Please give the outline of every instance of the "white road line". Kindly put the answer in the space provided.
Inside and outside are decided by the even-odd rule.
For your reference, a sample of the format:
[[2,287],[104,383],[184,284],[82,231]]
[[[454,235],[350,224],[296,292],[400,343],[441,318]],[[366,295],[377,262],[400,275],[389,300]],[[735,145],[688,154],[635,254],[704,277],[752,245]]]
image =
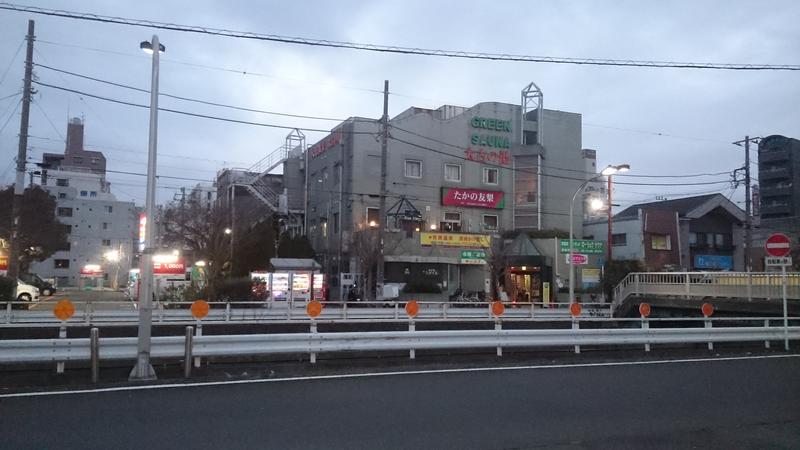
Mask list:
[[187,383],[169,384],[141,385],[79,390],[13,393],[9,394],[0,394],[0,399],[6,398],[48,396],[146,390],[202,387],[228,385],[323,380],[360,378],[413,375],[459,373],[501,371],[581,368],[608,367],[642,365],[677,364],[711,362],[769,359],[800,358],[800,354],[789,354],[787,355],[773,355],[707,358],[643,361],[636,361],[550,365],[464,368],[365,373],[276,378]]

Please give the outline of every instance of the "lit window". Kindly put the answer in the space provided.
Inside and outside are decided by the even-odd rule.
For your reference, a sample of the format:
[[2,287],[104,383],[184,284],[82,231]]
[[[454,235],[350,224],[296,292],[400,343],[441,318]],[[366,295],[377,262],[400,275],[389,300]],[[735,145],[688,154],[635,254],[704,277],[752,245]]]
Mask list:
[[652,234],[651,237],[651,249],[656,250],[671,250],[671,235],[656,234]]
[[455,164],[445,164],[444,169],[445,172],[444,175],[446,181],[455,182],[461,182],[461,165]]
[[494,168],[483,168],[483,183],[485,184],[498,185],[498,169]]
[[422,162],[417,160],[405,160],[405,177],[412,178],[422,178]]
[[440,227],[441,231],[458,232],[462,230],[461,223],[461,213],[455,212],[444,212],[444,220],[440,223]]
[[377,226],[379,224],[380,220],[379,208],[367,207],[366,210],[366,224],[371,227]]

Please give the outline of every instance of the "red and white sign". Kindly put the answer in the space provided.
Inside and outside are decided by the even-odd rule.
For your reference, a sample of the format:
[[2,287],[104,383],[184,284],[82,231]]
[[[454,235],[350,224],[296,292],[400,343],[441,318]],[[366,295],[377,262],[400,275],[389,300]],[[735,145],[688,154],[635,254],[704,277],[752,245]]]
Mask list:
[[8,256],[0,256],[0,271],[6,271],[8,268]]
[[154,275],[184,275],[186,270],[184,261],[182,258],[172,262],[154,262],[153,269]]
[[442,188],[442,205],[447,206],[453,206],[472,207],[492,209],[504,209],[504,191],[493,191],[474,189],[450,188],[445,188]]
[[311,159],[313,159],[319,156],[329,149],[335,146],[340,144],[342,142],[343,134],[340,130],[329,135],[325,138],[311,147],[309,150],[309,155]]
[[782,257],[787,256],[790,252],[790,240],[787,235],[780,233],[774,233],[768,237],[765,243],[765,249],[768,255],[775,257]]
[[[588,255],[584,254],[577,253],[573,253],[572,256],[572,260],[575,265],[585,265],[589,263],[589,259]],[[566,263],[570,265],[570,254],[565,255],[566,259]]]
[[143,251],[145,247],[146,236],[146,232],[147,218],[145,213],[141,213],[139,217],[138,239],[139,241],[139,252]]

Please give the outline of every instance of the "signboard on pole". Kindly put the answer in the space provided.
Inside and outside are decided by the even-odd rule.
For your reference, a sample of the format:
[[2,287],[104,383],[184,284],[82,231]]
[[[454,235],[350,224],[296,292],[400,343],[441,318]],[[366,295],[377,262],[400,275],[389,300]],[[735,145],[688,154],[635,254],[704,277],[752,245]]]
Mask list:
[[[605,254],[605,242],[593,240],[573,239],[573,253],[592,254]],[[569,246],[569,239],[560,239],[560,252],[567,255],[570,251]]]
[[[589,259],[588,255],[584,254],[576,253],[572,253],[572,260],[575,265],[585,265],[589,263]],[[570,265],[570,254],[565,255],[566,264]]]
[[792,257],[765,257],[765,265],[770,266],[785,267],[792,266]]
[[774,233],[768,237],[765,243],[765,249],[768,255],[772,257],[786,257],[790,252],[790,240],[788,236],[782,233]]
[[486,254],[484,250],[462,250],[460,257],[460,263],[467,265],[481,265],[485,264],[486,260]]

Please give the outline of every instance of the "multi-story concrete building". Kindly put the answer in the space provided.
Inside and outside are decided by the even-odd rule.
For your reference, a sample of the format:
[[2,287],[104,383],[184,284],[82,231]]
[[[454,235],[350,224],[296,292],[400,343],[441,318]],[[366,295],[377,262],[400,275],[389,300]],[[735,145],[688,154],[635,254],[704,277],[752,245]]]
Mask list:
[[[467,108],[446,105],[436,109],[411,108],[390,119],[386,183],[387,233],[384,247],[386,282],[406,283],[419,282],[436,283],[449,293],[460,287],[467,291],[483,291],[488,288],[489,272],[485,261],[496,257],[497,243],[504,233],[516,230],[568,229],[570,201],[579,184],[589,176],[583,173],[587,163],[581,148],[581,118],[579,114],[537,108],[524,114],[521,105],[487,102]],[[380,125],[375,119],[350,118],[333,129],[332,133],[309,148],[307,153],[308,189],[306,210],[307,232],[321,262],[333,280],[339,272],[364,272],[357,265],[360,232],[381,226],[380,203],[381,158]],[[542,283],[552,280],[551,260],[533,249],[528,265],[515,253],[519,284],[529,290],[527,298],[539,301]],[[575,230],[580,230],[583,217],[583,202],[575,201]]]
[[44,154],[42,165],[42,187],[56,199],[57,204],[56,215],[68,230],[68,247],[57,252],[48,259],[31,265],[31,271],[44,278],[54,279],[59,286],[80,286],[83,281],[96,286],[101,279],[104,286],[124,286],[135,255],[135,246],[137,227],[137,211],[134,203],[118,201],[111,192],[111,184],[105,179],[106,161],[101,152],[82,150],[84,125],[80,119],[72,119],[68,126],[66,150],[64,154]]

